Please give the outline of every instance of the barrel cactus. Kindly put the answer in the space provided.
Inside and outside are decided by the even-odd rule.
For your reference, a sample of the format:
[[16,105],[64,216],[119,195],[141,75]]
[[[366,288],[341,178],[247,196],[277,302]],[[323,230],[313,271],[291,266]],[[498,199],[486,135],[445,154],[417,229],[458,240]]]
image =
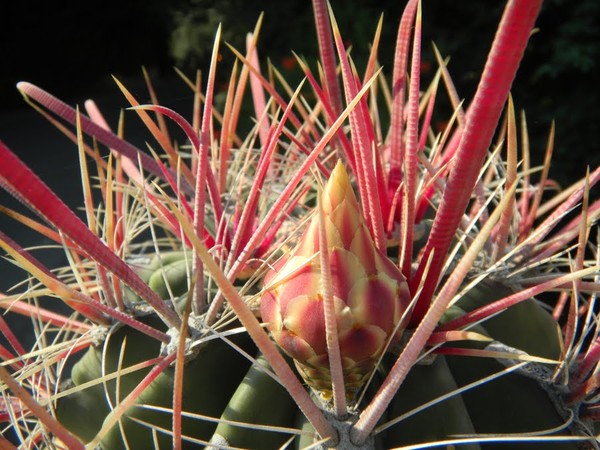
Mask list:
[[[246,54],[238,53],[220,111],[215,108],[215,75],[220,44],[218,31],[205,87],[183,76],[195,98],[192,121],[161,105],[149,81],[151,104],[142,104],[119,82],[120,89],[155,139],[144,152],[112,132],[93,102],[85,103],[86,115],[28,82],[17,85],[27,100],[56,123],[77,144],[82,172],[85,220],[74,213],[6,146],[0,142],[0,185],[38,216],[37,220],[4,207],[1,211],[54,241],[68,255],[69,267],[51,271],[36,256],[0,231],[0,244],[7,256],[32,275],[27,290],[0,296],[3,309],[33,318],[37,337],[34,349],[26,349],[0,316],[2,398],[0,404],[4,449],[13,439],[24,448],[455,448],[598,448],[600,341],[598,329],[598,254],[593,233],[600,207],[588,194],[600,178],[600,169],[590,170],[580,182],[554,195],[546,191],[553,140],[552,127],[543,168],[530,168],[525,119],[518,120],[509,91],[542,1],[509,0],[474,97],[464,110],[441,55],[431,85],[421,89],[421,13],[419,1],[409,0],[399,24],[393,72],[387,76],[377,62],[378,28],[365,74],[357,74],[332,13],[323,1],[313,1],[320,51],[319,78],[302,58],[296,60],[306,79],[294,92],[272,66],[264,77],[258,58],[257,30],[248,38]],[[431,126],[442,82],[455,111],[439,133]],[[248,84],[256,125],[248,132],[239,123]],[[62,300],[72,312],[58,314],[43,304],[43,296]],[[185,133],[187,142],[178,146],[170,137],[168,120]]]

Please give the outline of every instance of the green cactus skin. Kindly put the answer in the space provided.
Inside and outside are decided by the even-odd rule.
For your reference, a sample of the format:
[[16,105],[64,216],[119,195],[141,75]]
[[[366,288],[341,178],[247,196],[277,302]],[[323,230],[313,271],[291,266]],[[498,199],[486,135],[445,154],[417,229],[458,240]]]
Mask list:
[[[188,285],[188,268],[192,268],[189,259],[191,256],[191,251],[186,252],[180,251],[164,251],[158,256],[134,258],[129,262],[141,279],[148,284],[150,288],[158,294],[164,299],[169,299],[170,297],[168,289],[165,283],[165,278],[174,296],[177,297],[182,295],[187,291]],[[131,303],[136,303],[141,302],[140,297],[132,291],[129,287],[125,286],[124,291],[126,299]],[[162,276],[164,271],[165,277]]]
[[[488,382],[461,394],[477,433],[497,435],[513,433],[528,433],[560,427],[564,422],[548,392],[539,382],[517,372],[514,372]],[[555,323],[547,312],[531,299],[508,309],[479,325],[471,330],[485,334],[506,345],[526,352],[532,355],[558,360],[562,346],[561,339]],[[493,358],[447,356],[446,360],[454,378],[459,387],[475,382],[500,371],[506,368]],[[508,287],[496,282],[486,282],[469,291],[459,302],[460,307],[454,306],[446,315],[444,322],[461,314],[461,308],[469,311],[511,294],[512,290]],[[550,443],[546,442],[511,443],[511,448],[541,449],[563,449],[568,450],[580,448],[575,442]],[[481,446],[486,449],[507,449],[507,443],[487,443]],[[485,348],[485,343],[468,342],[463,347],[478,348]],[[567,428],[559,434],[569,434]]]
[[[105,396],[109,393],[111,402],[115,402],[116,381],[112,380],[107,382],[105,386],[101,383],[60,399],[56,408],[58,419],[85,442],[91,441],[100,429],[105,418],[110,412],[110,407]],[[121,367],[124,368],[147,359],[157,356],[160,350],[160,343],[154,340],[142,337],[142,333],[123,328],[111,333],[106,350],[104,360],[105,373],[112,373],[118,368],[119,355],[122,344],[127,337],[125,356]],[[74,365],[71,375],[71,381],[74,386],[78,386],[90,381],[96,380],[102,376],[103,356],[103,349],[100,345],[96,347],[90,347],[80,360]],[[150,369],[145,369],[120,377],[119,383],[122,398],[140,382]],[[83,416],[87,420],[80,420]]]
[[[462,394],[462,398],[469,411],[472,421],[477,433],[501,435],[508,433],[531,433],[558,427],[564,422],[547,393],[536,381],[515,373],[511,373],[502,377],[486,383]],[[503,366],[493,359],[449,356],[446,360],[459,387],[502,370]],[[558,443],[541,442],[537,443],[512,443],[510,448],[573,450],[579,448],[575,442],[562,442]],[[482,448],[489,449],[507,449],[507,443],[486,443]],[[563,430],[562,434],[568,434],[568,430]]]
[[[546,389],[535,380],[515,372],[486,383],[404,420],[387,430],[386,447],[423,443],[448,438],[457,435],[527,433],[560,427],[564,420]],[[413,367],[389,407],[388,416],[393,418],[438,396],[501,371],[505,367],[492,358],[448,356],[443,357],[438,355],[431,365],[418,365]],[[547,312],[531,299],[506,311],[485,322],[485,326],[477,325],[472,330],[534,355],[549,358],[559,358],[561,343],[554,323]],[[460,306],[470,310],[510,294],[511,290],[507,286],[487,284],[471,292],[460,301]],[[574,442],[551,443],[547,442],[510,443],[510,448],[575,450],[580,447]],[[453,305],[442,319],[443,323],[465,313],[461,308]],[[464,448],[507,449],[507,443],[486,443],[479,445],[475,444]],[[468,342],[460,346],[483,349],[487,344],[483,342]],[[569,434],[567,428],[559,434]]]
[[[59,399],[56,409],[57,419],[81,440],[86,443],[91,441],[101,428],[104,419],[110,412],[102,387],[97,385]],[[94,414],[88,414],[88,411],[94,411]]]
[[[283,427],[293,427],[294,417],[298,410],[295,403],[283,386],[276,381],[261,368],[269,368],[266,358],[259,356],[255,364],[253,364],[233,395],[220,418],[225,420]],[[211,442],[241,448],[278,449],[289,439],[291,435],[270,431],[262,431],[250,428],[240,427],[221,422],[217,427]]]
[[[405,445],[432,442],[445,439],[454,435],[473,435],[475,431],[469,414],[461,396],[457,395],[413,415],[386,430],[386,449]],[[444,356],[437,356],[431,364],[417,365],[413,367],[389,406],[388,417],[395,418],[436,398],[449,393],[458,388]],[[481,449],[478,444],[460,446],[461,448],[472,450]]]
[[[183,411],[219,418],[231,397],[242,380],[249,363],[239,352],[220,340],[216,339],[208,342],[186,366],[183,391]],[[99,430],[109,410],[106,397],[108,391],[111,401],[115,404],[116,384],[114,380],[106,383],[106,391],[102,384],[59,399],[56,409],[59,420],[83,441],[89,442]],[[138,332],[127,328],[121,328],[112,332],[104,357],[105,373],[117,371],[121,344],[126,340],[126,348],[122,364],[123,369],[158,355],[160,346],[157,342]],[[152,430],[135,422],[130,417],[170,430],[172,426],[172,415],[134,406],[129,409],[121,420],[122,429],[129,448],[146,448],[153,441]],[[172,407],[174,370],[171,366],[157,378],[142,394],[137,403],[168,408]],[[73,368],[72,381],[75,386],[102,376],[102,346],[91,348]],[[216,427],[216,423],[183,417],[183,434],[206,441],[210,439]],[[150,370],[147,369],[122,376],[119,382],[121,400],[133,389]],[[125,449],[121,430],[117,424],[103,438],[100,445],[103,450]],[[253,353],[255,348],[246,334],[231,339],[246,351]],[[160,448],[171,448],[172,436],[158,433]],[[184,442],[184,448],[197,448],[199,446]]]
[[176,298],[184,294],[188,291],[188,280],[190,265],[186,259],[180,259],[163,265],[162,271],[160,268],[154,271],[151,275],[148,282],[149,287],[164,299],[170,298],[169,288],[172,295]]
[[[495,339],[509,346],[526,352],[531,355],[556,360],[560,358],[562,350],[562,340],[558,326],[549,313],[545,310],[532,298],[511,307],[499,314],[486,320],[483,325],[490,335]],[[514,293],[511,288],[497,281],[487,281],[481,283],[461,297],[457,306],[468,312]]]

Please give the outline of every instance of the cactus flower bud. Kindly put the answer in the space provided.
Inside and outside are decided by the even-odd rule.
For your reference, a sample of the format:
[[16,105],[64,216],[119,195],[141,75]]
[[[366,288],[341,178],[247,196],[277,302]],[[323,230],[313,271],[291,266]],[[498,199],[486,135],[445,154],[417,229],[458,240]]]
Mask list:
[[[396,265],[375,247],[344,167],[338,162],[321,196],[331,272],[331,284],[346,393],[351,395],[359,390],[369,376],[388,341],[399,337],[395,330],[410,300],[406,280]],[[265,290],[261,299],[261,314],[277,344],[294,360],[301,375],[311,387],[326,397],[332,391],[327,348],[319,248],[319,217],[315,216],[292,253],[279,261],[265,277]]]

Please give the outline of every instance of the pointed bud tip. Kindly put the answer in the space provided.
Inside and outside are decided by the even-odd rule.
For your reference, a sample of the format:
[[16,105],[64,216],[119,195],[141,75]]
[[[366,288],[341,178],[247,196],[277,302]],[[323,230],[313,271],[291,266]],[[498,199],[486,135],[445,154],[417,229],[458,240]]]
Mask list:
[[349,175],[341,161],[338,161],[328,180],[326,185],[321,195],[322,203],[326,214],[337,207],[342,203],[347,202],[356,213],[360,211],[357,198],[352,187]]
[[328,185],[332,184],[332,180],[335,180],[339,184],[343,186],[350,186],[350,181],[348,173],[344,165],[341,160],[338,160],[331,174],[327,184]]

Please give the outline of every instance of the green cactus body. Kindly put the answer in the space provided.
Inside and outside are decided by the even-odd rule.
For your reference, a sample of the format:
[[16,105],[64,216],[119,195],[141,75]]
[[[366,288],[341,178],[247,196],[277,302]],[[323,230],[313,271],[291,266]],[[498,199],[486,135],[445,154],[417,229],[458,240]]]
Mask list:
[[217,426],[211,442],[215,444],[246,448],[275,449],[279,448],[290,438],[289,434],[267,430],[258,430],[251,427],[245,427],[235,426],[231,421],[252,425],[287,427],[293,427],[294,417],[298,410],[296,405],[283,386],[276,381],[265,371],[270,369],[264,357],[259,356],[256,362],[252,365],[232,396],[221,417],[223,421]]
[[[450,436],[459,435],[473,435],[475,431],[469,412],[461,396],[457,395],[444,400],[402,420],[385,431],[387,449],[404,445],[432,442],[445,439]],[[437,356],[431,363],[414,366],[391,403],[388,412],[388,417],[396,418],[437,398],[455,391],[457,386],[452,373],[444,356]],[[477,444],[461,446],[461,448],[476,450],[480,448]]]
[[[181,296],[188,290],[189,284],[188,279],[191,272],[191,251],[186,252],[182,251],[163,251],[160,256],[156,255],[149,257],[145,256],[131,259],[130,263],[142,280],[147,283],[149,287],[164,299],[169,299],[172,293],[174,298]],[[128,301],[132,303],[140,302],[140,298],[129,288],[125,286],[125,294]]]
[[[557,430],[558,434],[568,432],[565,428],[566,418],[560,390],[550,382],[551,365],[532,363],[524,368],[480,384],[462,393],[462,399],[477,433],[489,437],[499,436],[536,434],[544,430]],[[532,299],[507,309],[472,329],[489,336],[507,346],[507,352],[512,348],[532,355],[550,359],[559,359],[562,346],[561,338],[550,315]],[[502,364],[493,358],[479,357],[446,356],[447,364],[459,388],[499,373],[512,363]],[[447,314],[444,320],[462,315],[461,308],[469,311],[511,294],[510,288],[497,282],[486,282],[469,291]],[[516,443],[531,448],[574,449],[579,447],[573,442],[547,442]],[[468,342],[461,346],[480,349],[487,347],[485,343]],[[485,443],[482,448],[506,448],[506,443]]]
[[[221,414],[240,383],[249,364],[243,356],[219,338],[207,342],[193,359],[186,364],[183,386],[183,411],[218,418]],[[60,399],[56,409],[60,421],[85,442],[92,439],[100,429],[110,409],[107,398],[115,405],[137,386],[150,369],[145,369],[121,376],[119,380],[119,399],[116,398],[117,384],[114,380],[91,387]],[[109,374],[118,370],[121,347],[125,345],[121,369],[157,356],[161,348],[157,342],[138,332],[127,328],[121,328],[111,333],[109,342],[104,352],[102,346],[92,347],[74,367],[72,373],[72,382],[76,386],[89,381],[101,378],[103,373]],[[168,430],[172,428],[172,414],[133,405],[121,420],[121,428],[116,424],[103,438],[100,445],[104,449],[125,449],[124,439],[130,448],[145,448],[153,439],[151,427],[139,424],[134,419]],[[171,408],[173,398],[174,368],[167,368],[140,396],[136,404]],[[208,442],[216,427],[216,422],[183,417],[183,435]],[[231,339],[248,352],[256,351],[245,333]],[[169,448],[172,443],[171,435],[157,432],[161,448]]]
[[[560,358],[562,350],[562,340],[558,326],[549,313],[545,310],[533,299],[529,299],[507,309],[501,313],[487,319],[483,324],[490,336],[506,345],[525,352],[533,356],[556,360]],[[468,312],[514,293],[510,287],[498,281],[484,281],[463,295],[456,306]]]
[[190,266],[189,262],[185,259],[181,259],[170,263],[152,273],[149,279],[148,285],[164,299],[170,298],[170,293],[175,297],[179,297],[188,291],[188,282]]
[[[470,413],[473,425],[477,433],[491,437],[512,435],[534,435],[544,430],[561,429],[563,435],[566,432],[563,428],[565,421],[558,412],[547,391],[536,381],[518,373],[511,373],[482,384],[462,394],[463,401]],[[490,358],[470,358],[466,362],[464,357],[451,356],[446,359],[458,386],[464,386],[469,383],[475,382],[502,370],[504,366]],[[577,444],[570,442],[553,443],[545,442],[530,442],[524,448],[539,449],[563,449],[568,450],[578,448]],[[483,448],[506,449],[506,443],[486,443]],[[519,442],[517,445],[526,445]]]

